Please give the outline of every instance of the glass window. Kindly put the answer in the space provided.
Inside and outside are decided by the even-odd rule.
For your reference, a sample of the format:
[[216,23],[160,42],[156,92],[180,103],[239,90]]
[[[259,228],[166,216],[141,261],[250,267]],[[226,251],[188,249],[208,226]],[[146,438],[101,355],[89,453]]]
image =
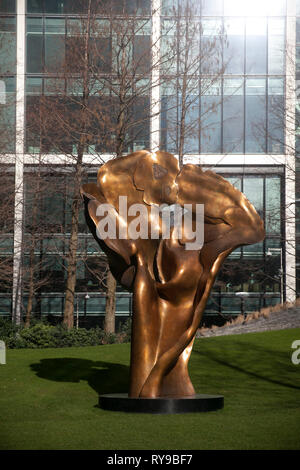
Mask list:
[[178,60],[178,65],[179,73],[192,74],[190,75],[199,73],[201,57],[205,57],[206,51],[202,48],[200,48],[200,23],[197,21],[189,21],[188,30],[186,26],[186,21],[181,21],[178,30],[178,43],[179,47]]
[[228,153],[243,153],[244,145],[244,94],[243,79],[224,79],[223,120],[223,152]]
[[201,21],[202,27],[202,32],[203,36],[207,36],[214,37],[221,33],[222,31],[222,24],[221,20],[217,19],[205,19]]
[[162,0],[162,5],[161,7],[162,11],[162,15],[170,16],[175,14],[176,10],[176,4],[174,4],[173,0]]
[[167,151],[172,153],[176,153],[177,151],[177,96],[165,96],[163,95],[161,99],[161,141],[163,149]]
[[[90,56],[89,54],[90,67],[95,71],[107,73],[111,72],[111,62],[112,56],[110,30],[110,22],[107,20],[96,20],[93,24],[91,34],[89,49]],[[75,35],[70,42],[68,37],[68,64],[69,70],[74,69],[74,62],[82,61],[82,57],[78,56],[78,60],[75,59],[77,51],[83,56],[84,48],[83,43],[83,38],[78,35],[79,26],[82,29],[82,22],[77,25],[77,34],[75,29],[74,31]],[[145,53],[142,58],[139,56],[142,64],[149,58],[149,54]],[[149,51],[149,44],[148,46],[148,53]]]
[[42,13],[43,11],[43,0],[27,0],[27,12],[30,13]]
[[177,46],[176,45],[177,41],[176,40],[176,23],[172,20],[168,20],[164,19],[162,23],[161,51],[161,68],[164,74],[171,74],[176,73],[177,69],[176,50]]
[[[129,14],[134,14],[138,15],[143,14],[150,14],[150,10],[151,0],[115,0],[112,2],[111,0],[107,2],[109,10],[111,8],[111,4],[113,4],[113,8],[116,13],[121,13],[123,12]],[[107,12],[107,8],[106,6],[106,10]],[[104,8],[105,10],[105,5]]]
[[124,296],[120,295],[117,295],[116,298],[116,313],[130,313],[130,298],[128,295]]
[[43,60],[42,56],[43,52],[43,27],[42,18],[27,18],[27,73],[42,73],[43,69]]
[[[241,178],[238,176],[233,176],[225,178],[236,188],[240,191],[241,191]],[[237,253],[238,258],[240,255],[240,249],[236,249],[238,250],[234,250],[231,254],[238,252]],[[236,257],[235,255],[234,257]]]
[[0,130],[1,134],[0,145],[0,152],[13,152],[15,148],[15,78],[11,77],[2,77],[0,80],[1,85],[0,90]]
[[36,154],[40,152],[40,130],[39,123],[35,122],[35,118],[38,114],[37,112],[39,109],[39,96],[30,96],[29,93],[26,99],[26,152],[33,154]]
[[177,6],[177,2],[172,2],[173,6],[173,10],[170,2],[166,2],[170,4],[169,5],[168,11],[169,11],[171,15],[172,13],[179,16],[189,16],[193,17],[197,15],[198,17],[200,14],[200,3],[202,3],[198,0],[178,0],[178,8]]
[[279,175],[274,177],[266,177],[266,193],[265,224],[266,232],[280,235],[280,224],[281,216],[280,218],[281,206],[281,188],[280,179]]
[[0,31],[4,33],[11,32],[15,32],[16,30],[16,22],[15,17],[0,17]]
[[224,15],[227,16],[243,16],[247,13],[246,12],[245,2],[238,0],[224,0]]
[[[82,13],[87,11],[87,7],[88,3],[87,0],[44,0],[27,0],[27,12],[30,13],[44,13],[42,12],[49,13],[57,14],[70,13]],[[92,9],[94,3],[92,1]],[[99,2],[95,2],[96,4]]]
[[296,49],[296,72],[300,72],[300,46],[297,46]]
[[281,16],[285,15],[286,11],[286,0],[267,0],[268,10],[268,12],[267,10],[269,16]]
[[221,309],[222,313],[229,314],[237,314],[237,315],[241,313],[241,302],[240,298],[231,296],[229,297],[222,296],[221,299]]
[[44,297],[44,295],[41,299],[41,314],[44,315],[54,314],[55,315],[61,315],[63,310],[63,298],[55,297]]
[[16,26],[16,22],[15,18],[11,17],[1,17],[0,20],[0,74],[10,74],[15,73],[16,67],[16,38],[15,34]]
[[11,298],[9,297],[5,297],[1,296],[0,299],[0,315],[10,315],[12,311],[12,305]]
[[57,18],[46,18],[45,21],[45,32],[50,35],[53,34],[65,34],[65,19]]
[[6,104],[6,86],[5,82],[1,79],[0,80],[0,104]]
[[[247,15],[247,9],[248,5],[245,3],[249,3],[251,2],[247,2],[238,0],[224,0],[224,15],[227,16],[242,16]],[[260,6],[263,3],[261,2]]]
[[269,20],[269,24],[268,31],[269,35],[268,42],[268,74],[283,74],[284,70],[284,20],[278,19]]
[[221,21],[217,20],[202,20],[201,52],[201,70],[203,74],[208,74],[217,73],[221,71],[222,65],[222,25]]
[[29,95],[40,95],[42,92],[42,78],[27,78],[26,81],[26,94]]
[[244,73],[244,38],[245,28],[243,19],[229,19],[225,21],[224,26],[225,41],[224,48],[224,66],[226,69],[226,73],[231,73],[240,74]]
[[[243,186],[243,192],[245,195],[253,205],[258,213],[262,218],[264,216],[263,211],[264,189],[264,184],[263,177],[254,176],[252,177],[244,177]],[[257,245],[252,245],[255,246]]]
[[59,70],[63,68],[65,59],[65,20],[56,18],[46,18],[45,23],[45,72],[59,72]]
[[135,33],[133,43],[133,68],[136,73],[145,73],[150,70],[151,64],[151,27],[151,22],[140,21],[135,23]]
[[265,74],[267,70],[267,34],[266,36],[267,29],[267,25],[265,19],[252,18],[248,18],[246,22],[246,73],[260,73]]
[[300,43],[300,18],[297,18],[296,23],[296,42],[299,43]]
[[48,176],[47,185],[47,191],[43,192],[42,197],[42,213],[48,214],[47,223],[48,227],[54,226],[52,227],[60,226],[63,224],[65,208],[64,205],[64,190],[66,183],[65,179],[61,177],[54,177]]
[[268,149],[268,153],[281,154],[284,152],[284,117],[285,113],[284,96],[284,80],[276,78],[269,78],[268,81]]
[[260,299],[259,297],[249,297],[245,299],[245,312],[251,312],[259,310],[261,306]]
[[249,1],[243,0],[224,0],[224,16],[264,16],[268,15],[273,16],[281,16],[285,14],[286,2],[285,0],[253,0]]
[[223,12],[223,0],[202,0],[201,5],[202,3],[202,15],[205,16],[222,16]]
[[44,81],[44,91],[45,95],[52,95],[56,96],[61,94],[64,93],[65,87],[65,81],[64,79],[50,78],[45,78]]
[[[182,135],[184,142],[183,152],[188,154],[199,153],[199,106],[200,102],[198,94],[193,95],[191,94],[185,97],[187,98],[182,103],[182,98],[179,94],[178,117],[178,124],[179,128],[178,132],[180,135],[180,120],[184,123]],[[183,115],[181,112],[182,108],[184,111]]]
[[279,238],[269,239],[269,238],[265,240],[266,249],[266,253],[265,272],[266,272],[265,289],[266,292],[280,292],[280,283],[282,280],[281,268],[283,259],[282,258],[282,250],[280,240]]
[[15,13],[16,11],[16,7],[15,0],[1,0],[0,5],[0,12],[3,13]]
[[244,3],[245,14],[248,16],[266,16],[268,11],[268,0],[250,0],[252,1],[241,2],[239,3]]
[[97,242],[96,242],[94,238],[88,238],[87,243],[87,252],[90,254],[98,253],[99,251],[99,246]]
[[133,123],[131,131],[131,138],[133,142],[133,151],[144,149],[149,147],[150,139],[150,123],[149,118],[150,102],[149,97],[145,96],[140,96],[135,98],[133,106]]
[[201,123],[201,153],[220,153],[221,149],[221,90],[220,81],[212,83],[207,80],[202,80],[201,89],[201,115],[200,119]]
[[[63,4],[68,3],[62,0],[46,0],[45,3],[45,13],[55,13],[59,14],[60,13],[64,13],[65,7],[65,5]],[[82,0],[79,0],[78,4],[82,3]]]
[[265,153],[266,151],[266,80],[264,79],[255,78],[251,79],[246,79],[246,108],[245,112],[246,124],[246,133],[245,137],[246,153]]
[[90,298],[86,300],[86,313],[89,314],[103,314],[105,313],[106,305],[106,300],[105,296],[101,297],[94,297],[90,296]]

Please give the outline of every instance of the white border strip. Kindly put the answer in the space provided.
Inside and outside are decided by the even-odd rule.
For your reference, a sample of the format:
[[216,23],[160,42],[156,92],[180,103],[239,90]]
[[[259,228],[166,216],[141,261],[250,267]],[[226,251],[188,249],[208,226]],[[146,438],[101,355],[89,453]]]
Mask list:
[[152,0],[152,62],[151,85],[151,103],[150,110],[151,108],[150,125],[150,149],[152,152],[159,149],[160,141],[160,89],[159,84],[160,74],[159,70],[160,54],[160,46],[161,26],[160,22],[161,4],[161,0]]
[[22,276],[21,272],[22,266],[22,239],[23,217],[23,178],[24,156],[25,111],[25,19],[25,6],[26,0],[17,0],[17,63],[16,94],[16,149],[15,172],[15,209],[14,232],[14,252],[13,275],[13,281],[12,312],[15,323],[19,324],[21,321],[22,282]]
[[296,58],[295,54],[296,50],[296,20],[295,16],[296,10],[296,4],[295,0],[287,0],[287,6],[286,29],[286,106],[285,120],[286,140],[286,164],[285,187],[285,264],[286,284],[285,289],[286,301],[291,302],[295,301],[296,297],[296,238],[295,215],[295,182],[296,178],[295,155],[295,107],[296,103],[295,96],[295,64]]

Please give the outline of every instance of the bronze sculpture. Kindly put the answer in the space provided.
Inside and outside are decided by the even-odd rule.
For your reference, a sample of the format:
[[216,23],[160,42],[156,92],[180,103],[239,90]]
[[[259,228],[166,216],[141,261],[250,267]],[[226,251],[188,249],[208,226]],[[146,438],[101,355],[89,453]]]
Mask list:
[[[187,368],[196,332],[199,326],[205,306],[220,266],[229,253],[239,246],[259,242],[264,238],[263,222],[252,205],[243,194],[222,177],[210,171],[204,171],[198,166],[189,164],[180,169],[176,158],[171,154],[160,151],[153,153],[146,151],[139,151],[124,157],[109,161],[99,169],[97,183],[89,183],[82,186],[81,191],[85,204],[86,220],[94,236],[108,257],[111,271],[118,281],[133,294],[133,315],[129,397],[136,398],[178,397],[193,397],[195,393]],[[119,236],[100,239],[97,226],[105,216],[97,212],[101,205],[108,204],[114,207],[118,234],[134,220],[133,215],[127,214],[126,221],[121,215],[119,195],[127,197],[128,205],[140,204],[145,207],[144,222],[149,225],[153,218],[151,208],[165,203],[169,205],[176,204],[182,207],[191,203],[193,224],[196,211],[196,204],[204,204],[204,243],[201,249],[186,250],[187,236],[183,231],[179,237],[174,236],[174,226],[170,231],[170,238],[162,237],[162,218],[156,220],[158,237],[141,237],[134,239]]]

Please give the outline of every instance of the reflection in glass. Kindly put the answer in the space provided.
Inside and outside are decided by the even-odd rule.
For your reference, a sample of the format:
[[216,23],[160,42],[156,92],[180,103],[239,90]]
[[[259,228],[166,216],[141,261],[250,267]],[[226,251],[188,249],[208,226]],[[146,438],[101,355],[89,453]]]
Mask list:
[[278,175],[273,177],[266,177],[266,197],[265,220],[265,227],[267,234],[271,233],[273,234],[280,235],[280,230],[281,226],[280,222],[281,218],[281,207],[280,178]]
[[207,88],[207,81],[202,80],[201,112],[201,153],[219,153],[221,150],[221,98],[219,84],[215,83]]
[[[263,199],[264,199],[263,195],[264,187],[263,182],[263,178],[258,176],[252,177],[244,177],[243,192],[249,200],[253,205],[256,210],[262,218],[264,217],[263,210]],[[259,244],[252,245],[246,248],[252,250]]]
[[3,74],[15,73],[16,67],[16,33],[15,35],[16,27],[16,22],[15,18],[10,17],[6,18],[2,17],[0,20],[0,73]]
[[16,115],[15,82],[15,77],[0,77],[1,82],[0,105],[0,131],[1,135],[0,144],[0,152],[6,152],[10,153],[15,151],[15,119]]
[[275,78],[269,78],[268,81],[268,153],[280,154],[284,152],[284,117],[285,113],[284,96],[284,83],[283,79]]
[[161,142],[163,150],[173,153],[177,153],[177,125],[176,127],[177,119],[177,97],[173,95],[168,96],[164,94],[161,99]]
[[3,13],[15,13],[16,11],[16,1],[14,0],[1,0],[0,5],[0,12]]
[[244,98],[243,79],[224,79],[223,118],[223,152],[228,153],[243,153],[244,141],[243,137],[244,133]]
[[224,48],[224,65],[226,69],[226,73],[233,73],[240,74],[244,73],[244,23],[243,19],[226,19],[224,26],[225,41]]
[[284,19],[273,19],[269,20],[268,33],[269,34],[268,41],[268,74],[283,74],[284,70]]
[[245,137],[246,153],[266,153],[266,98],[265,94],[266,88],[266,83],[265,79],[246,79],[246,115],[245,113],[246,121],[246,133]]
[[259,74],[265,74],[267,66],[267,24],[265,20],[256,18],[254,19],[247,19],[246,24],[246,73]]
[[65,58],[65,19],[46,18],[45,23],[45,72],[58,72],[63,67]]
[[202,0],[201,3],[202,11],[202,15],[205,16],[221,16],[223,12],[223,0]]
[[43,56],[42,58],[43,50],[43,26],[41,18],[27,18],[27,36],[26,34],[27,43],[26,41],[27,47],[26,46],[27,54],[27,73],[41,73],[43,70]]

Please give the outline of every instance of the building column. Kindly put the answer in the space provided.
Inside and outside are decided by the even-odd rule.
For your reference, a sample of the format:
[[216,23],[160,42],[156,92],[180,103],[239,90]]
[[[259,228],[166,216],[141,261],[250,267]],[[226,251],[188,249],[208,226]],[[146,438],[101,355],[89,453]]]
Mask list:
[[151,79],[151,90],[150,97],[151,101],[150,130],[150,150],[155,151],[159,149],[160,139],[160,93],[159,80],[160,76],[159,72],[160,54],[161,20],[160,22],[161,8],[161,0],[152,0],[152,33],[151,37],[152,45],[152,56]]
[[24,203],[23,198],[23,170],[24,164],[25,106],[25,13],[25,8],[26,0],[19,0],[16,2],[17,6],[17,64],[16,69],[17,73],[16,80],[16,146],[15,169],[15,195],[14,218],[14,249],[13,272],[12,312],[13,320],[16,324],[20,324],[21,320],[22,288],[22,244],[23,222]]
[[286,33],[286,88],[285,92],[286,96],[286,109],[285,122],[286,134],[285,147],[286,151],[285,196],[285,292],[286,301],[291,302],[295,301],[296,297],[296,239],[295,216],[295,198],[296,200],[295,187],[296,170],[295,165],[295,106],[296,102],[295,97],[295,64],[296,58],[295,54],[296,48],[296,0],[287,0]]

